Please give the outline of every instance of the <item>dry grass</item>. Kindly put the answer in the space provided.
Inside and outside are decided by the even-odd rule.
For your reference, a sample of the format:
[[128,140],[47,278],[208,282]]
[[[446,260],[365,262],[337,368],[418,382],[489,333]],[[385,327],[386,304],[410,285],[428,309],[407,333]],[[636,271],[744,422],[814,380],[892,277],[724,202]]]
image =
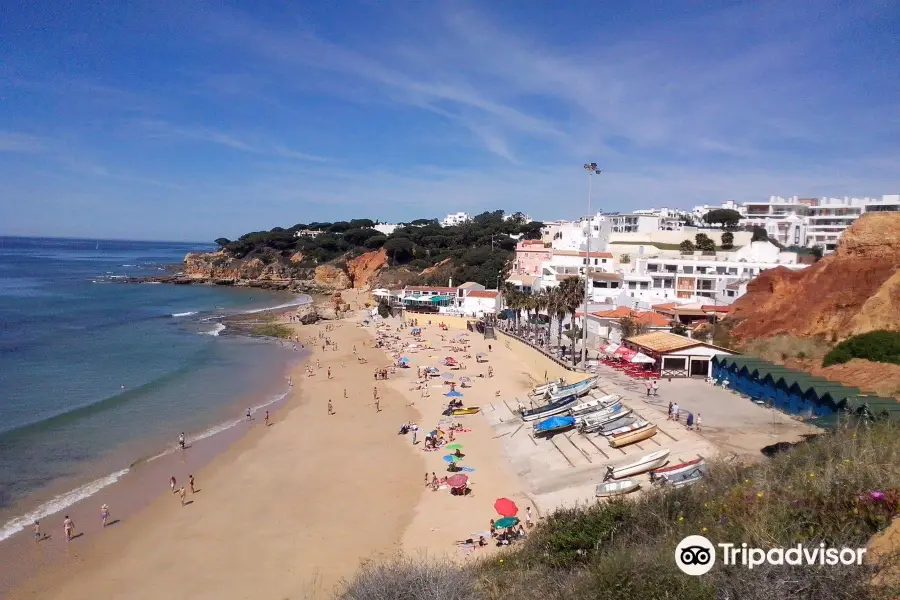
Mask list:
[[782,363],[787,360],[794,358],[802,360],[814,360],[819,363],[831,349],[831,344],[822,337],[802,338],[784,335],[768,338],[755,339],[742,344],[739,349],[742,353],[758,357],[776,363]]

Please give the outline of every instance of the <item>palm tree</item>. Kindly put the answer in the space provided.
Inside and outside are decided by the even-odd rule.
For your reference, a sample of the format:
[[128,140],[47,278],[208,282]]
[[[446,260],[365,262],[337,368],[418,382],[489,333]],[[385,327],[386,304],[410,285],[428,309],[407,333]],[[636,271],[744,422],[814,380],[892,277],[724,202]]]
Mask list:
[[504,292],[504,298],[507,308],[513,311],[515,324],[515,329],[517,336],[519,333],[519,320],[520,312],[523,307],[524,294],[512,284],[507,283]]
[[530,292],[525,294],[523,301],[523,307],[526,312],[527,319],[526,324],[526,334],[530,336],[534,329],[532,319],[532,312],[536,306],[536,297],[534,293]]
[[[547,311],[550,303],[550,295],[549,290],[543,289],[534,296],[534,303],[537,315],[540,316],[541,311]],[[545,345],[544,339],[546,338],[542,330],[541,337],[541,346]],[[548,327],[546,337],[547,343],[549,343],[549,324]]]
[[575,346],[576,342],[575,329],[575,320],[578,309],[582,307],[585,297],[585,284],[583,279],[579,277],[569,277],[561,281],[559,286],[562,293],[567,311],[571,316],[571,334],[572,363],[575,367]]
[[548,311],[557,321],[557,345],[561,353],[562,343],[562,339],[563,322],[568,312],[568,307],[565,298],[564,290],[559,287],[555,287],[550,290],[550,302],[548,307]]

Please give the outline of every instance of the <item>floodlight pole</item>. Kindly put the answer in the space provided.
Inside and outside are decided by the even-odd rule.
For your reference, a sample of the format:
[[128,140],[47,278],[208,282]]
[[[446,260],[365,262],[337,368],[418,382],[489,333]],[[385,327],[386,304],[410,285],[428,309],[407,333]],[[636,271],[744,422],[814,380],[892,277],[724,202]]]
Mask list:
[[588,311],[588,305],[591,288],[589,273],[591,264],[591,258],[590,254],[591,248],[592,224],[592,187],[593,175],[599,175],[602,171],[597,167],[597,163],[585,163],[583,166],[589,176],[588,209],[588,230],[586,246],[587,260],[587,265],[585,269],[585,291],[583,317],[582,345],[581,360],[582,364],[586,369],[587,339]]

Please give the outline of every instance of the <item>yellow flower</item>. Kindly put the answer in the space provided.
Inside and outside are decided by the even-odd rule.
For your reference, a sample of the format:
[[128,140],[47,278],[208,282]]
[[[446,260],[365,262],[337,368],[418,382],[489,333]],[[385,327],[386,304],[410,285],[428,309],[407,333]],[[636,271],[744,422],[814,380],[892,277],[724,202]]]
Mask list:
[[705,533],[706,532],[709,530],[705,527],[704,526],[701,530],[701,532]]
[[815,474],[814,473],[810,473],[809,476],[810,478],[814,478],[815,476]]
[[762,498],[764,495],[764,493],[762,492],[758,492],[757,495],[758,498]]
[[504,562],[503,558],[502,560],[501,558],[499,561],[500,564],[503,564]]
[[748,483],[751,481],[748,479],[746,479],[745,478],[744,483]]
[[684,521],[684,517],[683,516],[679,516],[679,522],[683,522]]

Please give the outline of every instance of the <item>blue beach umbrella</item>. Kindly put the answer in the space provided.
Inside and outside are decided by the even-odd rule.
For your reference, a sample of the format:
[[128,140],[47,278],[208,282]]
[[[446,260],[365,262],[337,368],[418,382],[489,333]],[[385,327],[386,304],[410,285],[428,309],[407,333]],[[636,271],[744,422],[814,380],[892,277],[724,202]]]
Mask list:
[[450,463],[454,463],[459,461],[463,459],[462,458],[454,456],[455,455],[446,455],[442,457],[444,461]]
[[505,529],[513,527],[519,523],[519,518],[512,516],[510,517],[505,517],[500,519],[495,522],[495,529]]
[[455,390],[452,390],[443,395],[447,397],[453,397],[455,398],[464,396],[465,395]]
[[401,363],[407,363],[409,362],[409,358],[407,357],[403,357],[398,361]]

